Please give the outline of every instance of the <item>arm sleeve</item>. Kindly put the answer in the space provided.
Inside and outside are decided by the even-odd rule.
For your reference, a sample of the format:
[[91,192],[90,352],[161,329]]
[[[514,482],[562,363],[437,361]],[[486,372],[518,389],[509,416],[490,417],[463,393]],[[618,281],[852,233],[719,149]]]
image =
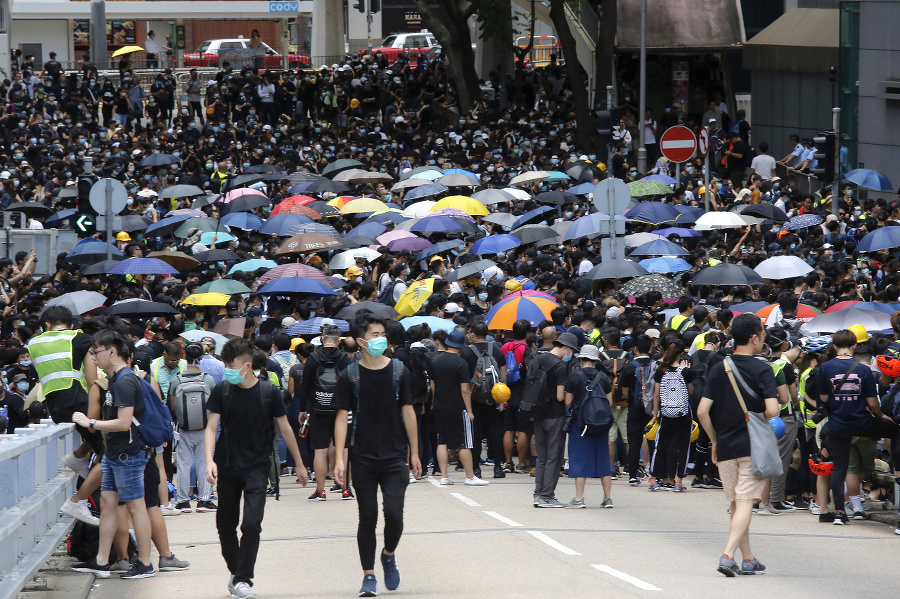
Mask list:
[[273,384],[271,388],[271,409],[272,417],[275,418],[286,416],[286,410],[281,389]]
[[222,392],[223,384],[214,386],[207,405],[208,410],[213,413],[222,413]]
[[404,368],[404,371],[400,381],[399,394],[399,402],[401,406],[406,405],[413,405],[413,399],[411,387],[411,375],[408,368]]
[[333,407],[337,410],[352,410],[352,389],[350,384],[348,371],[345,369],[339,373],[332,402]]

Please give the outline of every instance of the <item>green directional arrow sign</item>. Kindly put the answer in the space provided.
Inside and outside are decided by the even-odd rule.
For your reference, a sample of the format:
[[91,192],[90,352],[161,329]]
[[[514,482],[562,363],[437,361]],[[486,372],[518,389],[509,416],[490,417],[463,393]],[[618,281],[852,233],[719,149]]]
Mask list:
[[83,213],[76,216],[75,222],[75,226],[78,231],[88,234],[92,234],[96,232],[96,223],[93,216],[89,214]]

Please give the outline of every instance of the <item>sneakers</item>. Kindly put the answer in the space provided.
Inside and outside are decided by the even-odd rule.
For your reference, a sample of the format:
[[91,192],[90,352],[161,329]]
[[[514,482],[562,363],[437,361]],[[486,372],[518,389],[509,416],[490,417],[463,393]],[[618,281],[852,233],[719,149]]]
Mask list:
[[343,489],[342,485],[336,484],[335,484],[328,490],[331,492],[341,492]]
[[159,557],[158,569],[163,572],[172,571],[180,571],[189,569],[189,562],[177,559],[175,555],[173,554],[167,557],[163,556]]
[[344,500],[353,500],[356,498],[355,497],[350,489],[349,488],[344,490],[343,489],[341,499]]
[[308,497],[308,501],[326,501],[326,495],[324,489],[322,490],[316,490]]
[[705,487],[703,488],[710,489],[722,489],[723,487],[722,483],[720,480],[712,478],[707,478],[705,482]]
[[198,501],[196,510],[198,513],[209,512],[213,512],[217,511],[217,506],[211,501]]
[[494,468],[494,473],[493,478],[497,479],[501,479],[506,477],[506,473],[503,467],[499,465],[495,465]]
[[395,590],[400,586],[401,580],[401,575],[397,566],[395,555],[387,555],[383,553],[381,555],[381,561],[384,573],[384,580],[386,588],[391,591]]
[[176,516],[182,514],[181,510],[170,504],[162,505],[159,508],[163,516]]
[[772,508],[780,513],[792,513],[797,511],[797,508],[795,506],[788,504],[784,502],[775,502],[768,507]]
[[[175,509],[180,510],[181,513],[191,513],[192,511],[191,505],[189,501],[183,501],[175,504]],[[199,511],[199,503],[198,506],[198,513]]]
[[611,509],[615,506],[613,506],[613,502],[611,498],[607,498],[602,501],[600,508]]
[[[540,497],[538,494],[533,494],[533,505],[534,507],[538,507],[541,502]],[[900,528],[900,522],[898,522],[898,528]]]
[[706,488],[706,480],[702,477],[695,477],[691,483],[691,488]]
[[235,589],[234,582],[233,583],[234,577],[234,575],[230,575],[229,580],[227,586],[229,595],[233,594]]
[[234,585],[231,595],[232,599],[256,599],[258,595],[247,582],[239,582]]
[[790,502],[786,501],[785,504],[793,506],[797,510],[809,510],[811,506],[811,503],[803,498],[798,496],[791,501]]
[[566,506],[554,497],[549,498],[542,498],[538,506],[540,508],[563,508]]
[[620,475],[621,477],[621,473],[618,467],[617,467],[612,470],[611,475],[611,479],[613,480],[617,480]]
[[629,484],[634,487],[636,487],[640,485],[641,484],[641,480],[639,478],[635,477],[631,477],[629,480]]
[[766,569],[764,565],[760,563],[757,559],[749,560],[743,559],[741,567],[741,573],[744,575],[753,575],[764,574]]
[[671,491],[678,493],[683,493],[687,490],[685,488],[682,484],[678,483],[680,484],[675,484],[671,489]]
[[132,566],[131,562],[127,559],[122,558],[110,566],[110,572],[127,572]]
[[811,501],[809,505],[809,510],[812,515],[820,515],[822,512],[820,506],[819,506],[813,501]]
[[97,527],[99,526],[99,518],[93,515],[89,509],[87,500],[83,500],[75,503],[71,499],[67,499],[61,507],[60,512],[86,524]]
[[719,564],[716,570],[727,577],[734,577],[739,576],[743,573],[741,569],[734,560],[723,554],[720,557]]
[[755,514],[762,516],[780,516],[782,513],[769,504],[761,504]]
[[661,485],[657,482],[652,482],[654,483],[650,484],[648,488],[650,492],[657,492],[661,490],[662,489]]
[[530,470],[530,476],[532,477],[536,477],[536,467],[532,467]]
[[[277,496],[277,492],[275,488],[273,487],[268,487],[266,491],[266,496],[269,497],[275,497]],[[316,481],[312,481],[310,482],[314,482]]]
[[824,512],[820,513],[818,519],[820,523],[835,523],[835,514],[832,512]]
[[[839,513],[835,513],[834,518],[833,525],[847,525],[850,523],[847,514],[842,512],[837,512]],[[821,515],[820,518],[821,520]]]
[[454,484],[452,480],[448,477],[446,478],[441,478],[440,481],[440,485],[445,486],[452,485]]
[[64,465],[74,471],[82,478],[87,478],[91,465],[91,458],[87,456],[80,458],[76,457],[73,452],[68,452],[62,459]]
[[569,509],[581,509],[586,508],[585,499],[583,498],[579,500],[573,498],[572,500],[564,505],[564,508]]
[[898,521],[897,527],[896,527],[894,532],[896,535],[900,535],[900,521]]
[[867,520],[868,516],[864,510],[854,510],[852,513],[852,519],[857,520]]
[[410,470],[408,483],[410,484],[414,484],[416,483],[418,479],[416,479],[414,473],[411,471]]
[[664,482],[659,484],[662,490],[666,491],[670,491],[674,490],[675,484],[673,483],[666,483]]
[[466,478],[464,484],[467,486],[485,486],[489,484],[489,481],[481,479],[477,475],[471,478]]
[[377,580],[374,574],[365,574],[362,585],[359,592],[359,597],[377,597]]
[[516,472],[522,474],[530,472],[532,466],[528,465],[524,465],[520,463],[516,468]]
[[156,575],[156,571],[151,564],[144,564],[137,560],[132,566],[130,570],[121,574],[121,578],[129,580],[134,579],[140,579],[153,577]]
[[506,472],[512,474],[516,473],[516,469],[514,464],[511,462],[506,462],[503,467],[505,471]]
[[110,577],[111,568],[109,564],[103,565],[98,565],[95,558],[89,561],[76,563],[70,567],[73,571],[93,574],[99,578],[105,579]]

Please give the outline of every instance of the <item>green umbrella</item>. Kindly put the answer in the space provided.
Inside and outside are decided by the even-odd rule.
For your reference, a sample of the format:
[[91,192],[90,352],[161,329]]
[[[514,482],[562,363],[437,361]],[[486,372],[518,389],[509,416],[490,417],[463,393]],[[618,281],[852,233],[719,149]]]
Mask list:
[[193,228],[197,228],[199,232],[215,231],[227,232],[231,230],[225,225],[223,225],[216,219],[208,217],[192,217],[183,222],[175,229],[174,234],[176,237],[185,238],[189,236],[188,231]]
[[253,291],[242,283],[238,281],[230,279],[218,279],[200,286],[194,293],[207,293],[214,292],[229,295],[243,293],[250,293]]
[[627,184],[632,197],[639,197],[665,195],[672,193],[673,189],[659,181],[648,179],[642,179]]
[[628,297],[638,297],[652,291],[657,291],[661,293],[663,299],[677,299],[684,295],[684,289],[679,286],[667,277],[660,274],[653,273],[636,278],[623,285],[619,292]]

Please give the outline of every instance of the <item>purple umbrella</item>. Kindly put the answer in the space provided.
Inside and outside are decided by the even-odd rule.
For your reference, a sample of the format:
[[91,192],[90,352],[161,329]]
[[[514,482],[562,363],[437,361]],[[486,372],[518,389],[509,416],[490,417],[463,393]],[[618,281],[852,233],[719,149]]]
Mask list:
[[107,274],[130,274],[134,275],[153,274],[179,274],[179,271],[167,263],[157,258],[131,258],[119,262],[107,271]]
[[389,242],[387,247],[392,251],[401,251],[405,250],[418,252],[427,248],[434,244],[423,238],[415,238],[405,238],[399,239]]

